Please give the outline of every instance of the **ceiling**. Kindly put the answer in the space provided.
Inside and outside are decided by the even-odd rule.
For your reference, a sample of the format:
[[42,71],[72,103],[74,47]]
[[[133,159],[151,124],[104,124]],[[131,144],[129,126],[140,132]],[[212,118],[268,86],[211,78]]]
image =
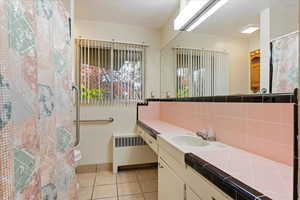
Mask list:
[[[292,23],[296,24],[298,21],[298,4],[298,0],[228,0],[230,1],[208,19],[204,22],[197,28],[193,31],[201,33],[216,35],[220,34],[224,36],[229,36],[233,37],[246,38],[251,37],[251,35],[241,34],[240,31],[246,26],[250,24],[255,24],[259,25],[260,21],[260,13],[262,10],[270,7],[272,15],[271,16],[271,21],[276,22],[277,18],[282,21],[284,17],[288,21],[285,23]],[[294,23],[289,19],[295,19]]]
[[122,24],[126,24],[139,26],[151,28],[161,28],[178,8],[179,6],[179,0],[75,0],[75,12],[76,18],[83,20],[102,21]]
[[[248,38],[254,36],[252,35],[240,34],[241,29],[250,24],[255,24],[259,25],[261,11],[266,8],[271,8],[271,26],[279,30],[284,22],[289,23],[289,29],[293,30],[298,22],[298,8],[299,0],[229,0],[227,4],[199,26],[194,32],[212,35],[218,35],[243,38]],[[158,29],[165,25],[168,20],[178,9],[180,0],[75,0],[75,14],[77,19],[85,20],[111,22],[112,23],[126,24]],[[276,23],[278,20],[278,27],[276,27]]]

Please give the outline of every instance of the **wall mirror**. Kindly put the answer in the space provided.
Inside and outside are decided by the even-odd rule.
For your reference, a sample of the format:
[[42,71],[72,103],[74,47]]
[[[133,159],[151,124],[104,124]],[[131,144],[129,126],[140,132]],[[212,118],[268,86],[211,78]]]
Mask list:
[[208,17],[195,27],[183,27],[183,30],[174,30],[174,21],[184,10],[192,0],[188,1],[182,1],[179,9],[169,21],[162,33],[161,68],[161,79],[160,98],[207,96],[241,94],[270,93],[286,93],[293,92],[294,88],[298,88],[298,6],[298,0],[289,0],[285,1],[279,0],[225,0],[224,5]]

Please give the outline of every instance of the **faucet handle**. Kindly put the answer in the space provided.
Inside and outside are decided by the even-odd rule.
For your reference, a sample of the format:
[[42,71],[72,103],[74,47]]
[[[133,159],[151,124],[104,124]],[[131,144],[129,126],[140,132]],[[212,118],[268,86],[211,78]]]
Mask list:
[[196,132],[196,135],[200,137],[205,140],[212,141],[216,141],[216,138],[214,132],[213,133],[212,129],[203,129],[203,130]]
[[209,139],[208,138],[208,133],[203,131],[199,131],[195,133],[197,134],[196,135],[204,139],[205,140]]

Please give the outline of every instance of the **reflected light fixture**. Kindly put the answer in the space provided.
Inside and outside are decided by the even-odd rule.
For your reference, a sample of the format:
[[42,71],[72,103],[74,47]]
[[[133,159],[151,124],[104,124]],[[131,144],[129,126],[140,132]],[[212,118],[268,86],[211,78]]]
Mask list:
[[174,21],[174,28],[175,30],[186,31],[191,31],[193,30],[212,15],[230,0],[190,0],[189,2],[176,18]]
[[249,25],[248,25],[242,29],[244,30],[241,31],[241,33],[246,34],[251,34],[257,31],[258,29],[259,31],[259,27],[256,25],[251,25],[253,24]]
[[183,9],[179,14],[174,21],[174,29],[177,30],[182,30],[183,27],[203,8],[209,1],[210,0],[191,0]]

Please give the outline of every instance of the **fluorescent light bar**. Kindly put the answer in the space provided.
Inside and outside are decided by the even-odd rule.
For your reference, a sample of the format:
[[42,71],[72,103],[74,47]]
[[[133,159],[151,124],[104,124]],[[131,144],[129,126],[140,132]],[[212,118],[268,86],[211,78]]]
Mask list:
[[180,13],[176,18],[174,21],[174,29],[177,30],[181,30],[196,14],[210,1],[208,0],[191,0],[186,6]]
[[199,18],[199,19],[188,28],[187,31],[191,31],[193,30],[207,19],[223,6],[230,0],[221,0],[217,3],[202,15]]
[[251,34],[257,31],[258,29],[259,31],[259,27],[252,25],[250,26],[248,26],[241,31],[241,33],[246,34]]

